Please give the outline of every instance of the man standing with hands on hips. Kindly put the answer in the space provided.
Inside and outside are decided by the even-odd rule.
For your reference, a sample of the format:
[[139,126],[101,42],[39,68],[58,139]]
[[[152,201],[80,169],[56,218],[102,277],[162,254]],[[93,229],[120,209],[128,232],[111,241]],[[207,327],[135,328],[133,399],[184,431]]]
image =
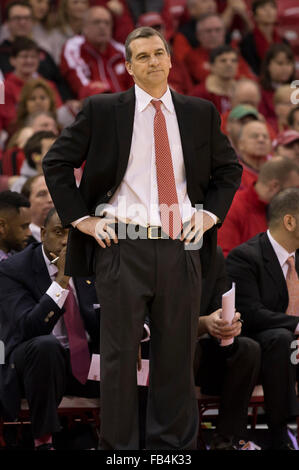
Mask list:
[[[150,372],[146,430],[146,449],[195,449],[198,429],[198,410],[194,391],[193,364],[201,291],[201,273],[216,253],[216,226],[223,222],[241,178],[241,168],[227,139],[220,131],[218,114],[211,103],[197,98],[180,95],[168,89],[167,79],[171,65],[167,42],[155,29],[143,27],[131,32],[126,41],[126,67],[136,84],[126,92],[94,96],[87,99],[74,124],[63,131],[44,159],[43,166],[48,186],[63,224],[71,225],[68,243],[66,273],[83,276],[95,270],[98,299],[101,305],[101,449],[138,450],[138,428],[136,360],[145,317],[150,318],[151,340]],[[80,188],[76,187],[73,169],[80,166],[86,161]],[[204,233],[203,247],[197,249]]]

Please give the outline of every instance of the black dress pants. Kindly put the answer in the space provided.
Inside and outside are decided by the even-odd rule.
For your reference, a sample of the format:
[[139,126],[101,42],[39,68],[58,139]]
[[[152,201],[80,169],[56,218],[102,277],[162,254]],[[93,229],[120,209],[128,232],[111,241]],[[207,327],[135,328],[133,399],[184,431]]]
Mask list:
[[139,239],[135,240],[121,239],[118,243],[104,249],[98,246],[96,260],[96,280],[97,294],[101,304],[101,336],[100,340],[101,358],[101,449],[138,449],[139,444],[136,363],[139,342],[142,336],[144,319],[148,315],[150,319],[151,337],[150,364],[150,374],[147,411],[146,449],[195,449],[198,429],[198,411],[194,388],[193,363],[196,341],[198,316],[200,300],[201,274],[199,251],[186,251],[182,242],[169,239],[147,240]]
[[246,439],[246,429],[248,418],[248,405],[253,389],[257,382],[258,375],[260,370],[260,360],[261,352],[258,343],[251,339],[246,337],[239,337],[235,338],[233,345],[226,347],[221,347],[215,339],[210,337],[204,337],[198,341],[196,352],[195,367],[195,383],[201,387],[201,391],[205,394],[214,395],[220,395],[220,402],[219,413],[217,423],[217,432],[223,436],[230,438]]
[[273,328],[257,333],[252,337],[260,344],[262,353],[261,366],[261,375],[260,379],[264,390],[265,408],[268,426],[273,436],[278,442],[287,439],[286,430],[286,426],[289,418],[299,414],[296,392],[296,365],[292,364],[291,360],[291,356],[294,351],[291,347],[291,343],[295,340],[295,334],[284,328]]
[[14,351],[14,361],[22,394],[28,401],[30,410],[32,426],[33,437],[38,438],[46,434],[60,431],[60,424],[57,409],[64,395],[68,394],[71,395],[87,397],[99,397],[99,382],[88,381],[83,385],[72,375],[70,361],[69,351],[63,348],[55,336],[50,334],[33,338],[19,345]]

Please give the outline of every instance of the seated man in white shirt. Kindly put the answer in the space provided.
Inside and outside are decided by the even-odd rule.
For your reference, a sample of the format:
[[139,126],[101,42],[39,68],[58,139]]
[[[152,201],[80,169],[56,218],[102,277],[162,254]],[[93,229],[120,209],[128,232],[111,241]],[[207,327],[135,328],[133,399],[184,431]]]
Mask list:
[[236,308],[241,311],[244,322],[243,333],[254,339],[260,344],[262,352],[261,381],[264,390],[265,408],[271,441],[269,446],[273,449],[290,449],[287,431],[288,420],[299,413],[296,393],[295,389],[296,379],[297,352],[298,348],[296,338],[299,333],[299,281],[298,277],[299,267],[299,188],[288,188],[277,194],[272,200],[269,207],[269,228],[267,232],[259,234],[240,246],[231,251],[227,259],[227,267],[229,276],[236,284]]

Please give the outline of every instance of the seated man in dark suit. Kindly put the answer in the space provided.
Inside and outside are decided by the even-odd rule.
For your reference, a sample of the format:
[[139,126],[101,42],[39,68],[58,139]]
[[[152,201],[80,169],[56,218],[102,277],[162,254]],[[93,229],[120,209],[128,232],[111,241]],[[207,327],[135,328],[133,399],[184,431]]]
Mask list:
[[30,204],[27,198],[15,192],[7,190],[0,193],[0,261],[3,261],[15,253],[20,251],[26,247],[28,238],[31,234],[29,227],[31,221],[30,214]]
[[241,311],[244,321],[244,333],[259,342],[262,351],[261,374],[261,381],[264,391],[266,413],[271,440],[271,449],[290,449],[287,433],[287,422],[290,417],[298,414],[298,406],[295,388],[296,380],[296,352],[291,350],[296,347],[295,338],[299,331],[299,282],[298,278],[299,266],[299,188],[288,188],[277,194],[272,200],[269,207],[269,230],[258,235],[231,251],[227,259],[227,267],[230,278],[236,282],[236,306]]
[[[218,246],[216,254],[212,260],[207,275],[203,280],[203,294],[201,304],[201,311],[198,326],[198,341],[196,350],[194,367],[195,377],[195,383],[200,386],[202,393],[212,395],[220,395],[220,405],[216,431],[211,443],[211,450],[226,450],[243,448],[240,440],[247,440],[246,429],[248,418],[248,405],[254,387],[256,383],[260,367],[260,346],[253,340],[246,337],[239,337],[241,330],[240,313],[237,311],[230,326],[221,317],[222,294],[228,290],[228,281],[225,269],[225,263],[222,251]],[[220,340],[234,338],[233,344],[228,346],[220,346]]]
[[41,230],[42,244],[31,244],[25,250],[2,262],[0,272],[0,305],[1,339],[4,343],[6,356],[4,365],[0,366],[0,397],[6,416],[13,419],[17,418],[22,395],[28,400],[31,415],[32,429],[36,449],[47,450],[52,448],[52,433],[60,430],[57,408],[63,396],[69,394],[90,397],[99,397],[99,382],[86,381],[90,364],[90,354],[99,350],[99,306],[92,279],[78,278],[70,278],[64,275],[65,257],[68,229],[63,228],[55,209],[51,209]]

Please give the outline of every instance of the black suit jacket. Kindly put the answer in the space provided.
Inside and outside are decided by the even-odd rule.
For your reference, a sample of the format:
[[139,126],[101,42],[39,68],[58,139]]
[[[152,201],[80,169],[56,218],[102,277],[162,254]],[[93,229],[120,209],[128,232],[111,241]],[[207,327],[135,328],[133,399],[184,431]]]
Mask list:
[[[134,87],[125,92],[107,95],[103,94],[88,98],[73,125],[63,131],[43,160],[43,167],[48,187],[62,222],[66,227],[75,220],[87,215],[94,215],[98,205],[109,201],[120,184],[127,168],[132,138],[135,107],[135,94]],[[211,211],[223,221],[239,185],[242,171],[235,154],[227,138],[221,133],[219,114],[210,102],[193,97],[185,96],[171,91],[180,131],[186,174],[188,195],[193,205],[202,203],[204,209]],[[69,237],[66,267],[66,273],[74,275],[88,275],[93,272],[93,252],[95,245],[94,239],[71,227]],[[86,161],[80,186],[77,190],[73,171],[74,167],[79,167]],[[209,237],[205,236],[205,243],[216,249],[216,231],[211,230]]]
[[[21,343],[37,336],[50,334],[58,320],[64,313],[64,308],[60,309],[57,305],[46,293],[52,281],[49,276],[42,252],[41,244],[31,244],[23,251],[0,263],[0,339],[5,343],[5,364],[0,366],[0,398],[6,414],[10,417],[16,417],[19,409],[20,391],[14,364],[14,350]],[[90,334],[92,352],[98,352],[99,344],[100,314],[93,279],[79,278],[73,279],[75,285],[80,309],[86,331]]]
[[[244,321],[243,330],[243,334],[253,335],[261,331],[272,328],[286,328],[293,332],[298,324],[298,318],[284,314],[288,306],[288,293],[285,279],[277,257],[266,233],[261,233],[231,251],[227,258],[227,268],[230,279],[236,282],[236,305],[238,310],[242,315]],[[296,257],[296,267],[298,273],[299,271],[299,253],[297,250]]]

